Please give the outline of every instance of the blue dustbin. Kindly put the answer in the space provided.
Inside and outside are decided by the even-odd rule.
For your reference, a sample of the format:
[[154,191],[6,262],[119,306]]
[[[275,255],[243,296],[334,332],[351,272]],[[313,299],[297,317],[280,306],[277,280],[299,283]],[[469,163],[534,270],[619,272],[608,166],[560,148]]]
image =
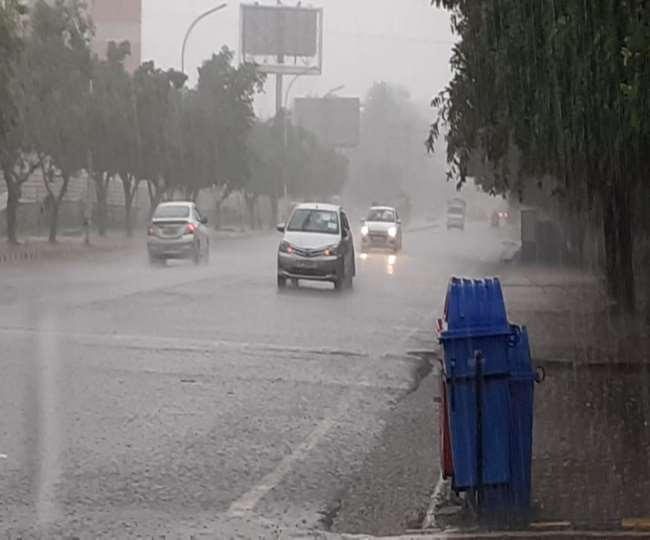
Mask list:
[[453,486],[456,491],[471,491],[477,495],[477,503],[488,511],[522,512],[530,506],[530,476],[532,440],[533,385],[536,377],[531,367],[527,331],[509,324],[501,286],[498,279],[473,280],[453,278],[449,284],[445,307],[446,329],[439,335],[444,351],[444,374],[447,384],[451,441],[454,474]]

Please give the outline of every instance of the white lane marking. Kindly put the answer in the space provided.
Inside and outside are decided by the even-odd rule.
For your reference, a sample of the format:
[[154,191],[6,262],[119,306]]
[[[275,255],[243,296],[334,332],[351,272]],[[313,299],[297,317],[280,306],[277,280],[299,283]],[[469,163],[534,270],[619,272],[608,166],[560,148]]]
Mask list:
[[[355,386],[349,388],[345,395],[332,415],[322,420],[300,445],[290,454],[281,460],[278,466],[264,477],[258,484],[254,486],[231,504],[226,514],[229,518],[251,516],[260,500],[269,492],[281,483],[287,474],[291,472],[294,463],[306,458],[311,450],[313,450],[332,428],[341,422],[339,418],[349,409],[351,402],[351,397],[355,389]],[[396,344],[403,347],[421,329],[418,324]],[[357,387],[367,382],[367,376],[364,372],[365,368],[357,369],[353,378],[357,381]]]
[[6,454],[0,454],[0,459],[8,459],[8,455]]
[[275,469],[268,474],[255,486],[231,504],[227,512],[228,517],[240,517],[250,513],[254,510],[259,501],[270,491],[279,484],[292,469],[294,463],[307,457],[308,453],[316,447],[321,440],[330,430],[336,423],[333,417],[328,417],[321,421],[305,440],[289,455],[285,457]]
[[38,379],[38,392],[35,397],[38,409],[39,422],[37,426],[39,467],[37,474],[37,496],[36,505],[37,519],[40,526],[47,526],[53,523],[62,515],[59,501],[56,494],[56,488],[59,483],[61,472],[62,428],[59,410],[61,396],[59,384],[59,379],[61,367],[61,359],[58,340],[56,332],[52,332],[55,324],[54,318],[46,314],[41,323],[43,331],[38,333],[38,370],[35,375]]
[[328,347],[307,347],[278,345],[269,343],[221,340],[189,339],[180,337],[167,338],[156,336],[148,336],[120,334],[84,333],[74,332],[54,331],[26,328],[0,328],[0,334],[28,336],[33,335],[40,335],[47,332],[65,342],[72,342],[82,345],[95,346],[99,345],[108,347],[155,350],[210,352],[216,349],[247,349],[265,352],[277,352],[334,356],[367,357],[369,353],[359,350],[351,350]]

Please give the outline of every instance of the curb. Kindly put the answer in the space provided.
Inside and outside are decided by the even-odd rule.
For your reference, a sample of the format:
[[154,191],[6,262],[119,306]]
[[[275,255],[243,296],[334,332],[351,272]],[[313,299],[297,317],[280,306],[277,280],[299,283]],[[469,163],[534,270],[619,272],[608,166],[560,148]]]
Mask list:
[[28,261],[36,259],[39,257],[37,250],[18,250],[13,252],[5,253],[0,253],[0,264],[23,261]]
[[79,244],[51,246],[47,245],[37,247],[25,246],[21,246],[14,248],[10,248],[4,252],[0,250],[0,265],[34,261],[41,260],[51,260],[78,256],[85,257],[108,251],[116,251],[128,249],[128,245],[120,246],[104,246],[92,244],[89,246],[85,246],[80,243]]

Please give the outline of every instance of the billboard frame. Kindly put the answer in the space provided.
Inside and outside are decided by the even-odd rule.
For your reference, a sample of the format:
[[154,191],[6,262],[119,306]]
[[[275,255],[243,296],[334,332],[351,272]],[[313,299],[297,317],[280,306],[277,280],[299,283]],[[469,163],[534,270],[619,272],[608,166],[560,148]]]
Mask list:
[[[239,59],[240,63],[254,63],[260,71],[269,74],[284,75],[321,75],[323,64],[323,30],[324,12],[323,8],[276,5],[264,5],[249,3],[240,3]],[[283,56],[272,53],[265,55],[247,53],[244,28],[244,11],[251,8],[294,10],[298,10],[314,12],[317,18],[317,51],[315,57],[289,57],[302,62],[302,66],[299,62],[292,64],[285,63]]]

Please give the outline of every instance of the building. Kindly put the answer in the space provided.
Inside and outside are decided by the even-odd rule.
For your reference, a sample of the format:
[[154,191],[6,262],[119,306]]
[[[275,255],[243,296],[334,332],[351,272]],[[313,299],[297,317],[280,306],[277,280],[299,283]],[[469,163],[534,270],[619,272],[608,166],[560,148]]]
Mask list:
[[129,71],[133,71],[141,64],[142,58],[142,0],[90,0],[88,3],[95,26],[96,33],[92,48],[99,56],[104,56],[109,42],[114,41],[118,43],[124,41],[129,41],[131,45],[131,55],[126,61],[126,66]]

